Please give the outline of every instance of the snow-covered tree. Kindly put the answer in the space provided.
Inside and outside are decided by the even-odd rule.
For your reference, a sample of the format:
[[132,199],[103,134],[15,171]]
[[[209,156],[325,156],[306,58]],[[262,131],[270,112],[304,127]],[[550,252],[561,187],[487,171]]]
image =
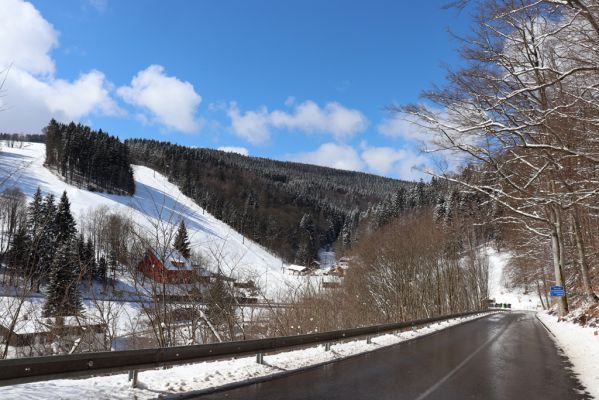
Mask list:
[[184,220],[182,219],[179,225],[177,233],[175,237],[173,246],[185,258],[189,258],[191,254],[190,244],[188,234]]

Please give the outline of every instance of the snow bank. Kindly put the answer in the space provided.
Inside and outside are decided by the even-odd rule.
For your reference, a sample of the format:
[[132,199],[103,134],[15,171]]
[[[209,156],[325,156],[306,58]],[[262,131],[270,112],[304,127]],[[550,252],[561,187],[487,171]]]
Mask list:
[[321,346],[264,356],[265,365],[256,363],[255,356],[229,360],[215,361],[179,366],[164,370],[152,370],[139,373],[139,388],[133,389],[128,382],[126,374],[77,380],[58,380],[5,387],[0,387],[0,399],[80,399],[84,398],[105,399],[151,399],[161,396],[213,388],[254,378],[280,374],[282,370],[287,371],[340,359],[352,355],[363,353],[402,342],[472,320],[480,318],[481,314],[440,322],[414,331],[383,335],[373,338],[371,344],[367,344],[365,340],[357,340],[331,345],[331,351],[327,351]]
[[555,336],[552,336],[557,345],[562,349],[572,363],[574,372],[578,375],[579,379],[593,397],[599,399],[599,336],[594,335],[596,331],[599,335],[599,328],[585,327],[569,322],[557,322],[557,317],[550,315],[546,312],[540,312],[536,314],[543,323]]

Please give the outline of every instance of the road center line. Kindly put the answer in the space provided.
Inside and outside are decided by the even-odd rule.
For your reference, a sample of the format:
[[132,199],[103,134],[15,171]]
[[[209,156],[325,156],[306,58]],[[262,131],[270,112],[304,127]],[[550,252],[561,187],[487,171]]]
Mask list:
[[415,400],[423,400],[431,394],[454,375],[483,349],[492,342],[502,335],[509,326],[513,322],[512,318],[497,334],[490,338],[480,346],[448,373],[444,376],[428,389],[417,397]]

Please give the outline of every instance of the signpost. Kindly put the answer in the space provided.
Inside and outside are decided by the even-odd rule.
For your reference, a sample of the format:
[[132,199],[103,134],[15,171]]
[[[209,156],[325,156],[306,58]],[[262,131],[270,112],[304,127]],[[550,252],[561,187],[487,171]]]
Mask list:
[[550,296],[553,297],[561,297],[565,296],[565,290],[563,286],[552,286],[550,289]]

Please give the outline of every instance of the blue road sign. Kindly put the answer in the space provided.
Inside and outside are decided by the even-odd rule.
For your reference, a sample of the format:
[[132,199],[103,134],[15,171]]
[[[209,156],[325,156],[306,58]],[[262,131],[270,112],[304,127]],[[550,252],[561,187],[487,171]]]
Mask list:
[[552,286],[550,289],[550,296],[555,297],[561,297],[565,296],[565,291],[564,287],[560,286]]

